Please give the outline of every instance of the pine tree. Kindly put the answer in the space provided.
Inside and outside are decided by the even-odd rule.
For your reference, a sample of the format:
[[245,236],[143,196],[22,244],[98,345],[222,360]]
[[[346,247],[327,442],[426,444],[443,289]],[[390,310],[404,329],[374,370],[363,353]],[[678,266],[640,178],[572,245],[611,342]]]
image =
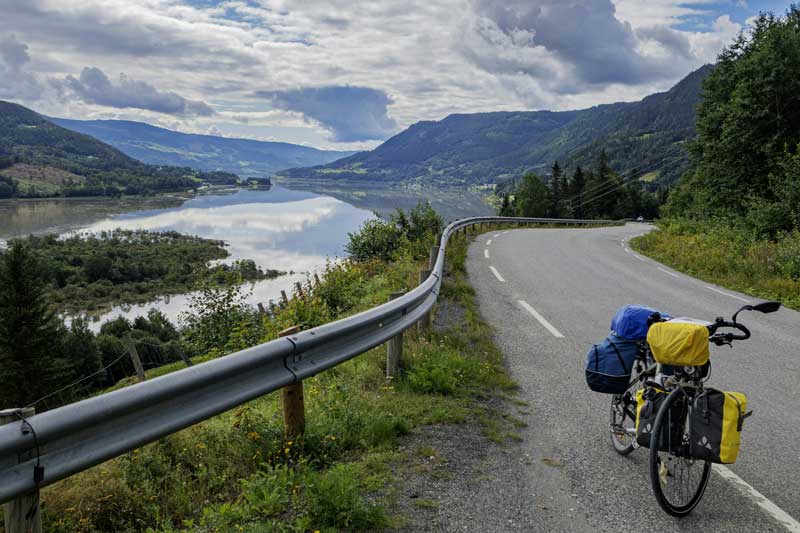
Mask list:
[[46,298],[46,277],[41,264],[28,246],[20,242],[12,242],[11,246],[0,258],[0,381],[3,385],[0,400],[4,407],[23,407],[49,392],[58,384],[63,383],[71,377],[70,368],[60,356],[64,332],[63,325],[49,308]]
[[548,217],[559,218],[563,216],[562,204],[564,192],[564,187],[562,174],[562,170],[557,161],[553,164],[550,185],[550,205]]
[[513,206],[508,193],[507,193],[502,196],[501,204],[499,210],[499,216],[514,216]]
[[567,206],[570,210],[570,215],[576,218],[583,218],[584,209],[581,205],[583,197],[584,190],[586,186],[586,179],[582,167],[578,166],[573,174],[572,178],[569,183],[568,189],[569,193],[569,202]]

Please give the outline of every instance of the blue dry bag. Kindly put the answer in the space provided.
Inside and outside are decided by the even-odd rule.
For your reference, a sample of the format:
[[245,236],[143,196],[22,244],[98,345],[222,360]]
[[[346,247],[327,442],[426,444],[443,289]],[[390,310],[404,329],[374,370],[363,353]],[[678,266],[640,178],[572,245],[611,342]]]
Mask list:
[[585,371],[587,383],[590,389],[594,391],[609,394],[621,394],[628,388],[631,377],[633,365],[639,349],[639,343],[611,333],[602,343],[592,346],[587,354]]
[[644,306],[633,304],[629,304],[620,308],[614,316],[611,322],[611,331],[620,337],[630,340],[643,340],[647,337],[648,327],[647,320],[652,314],[657,313],[661,314],[662,318],[667,319],[671,318],[670,316],[659,312],[658,310]]

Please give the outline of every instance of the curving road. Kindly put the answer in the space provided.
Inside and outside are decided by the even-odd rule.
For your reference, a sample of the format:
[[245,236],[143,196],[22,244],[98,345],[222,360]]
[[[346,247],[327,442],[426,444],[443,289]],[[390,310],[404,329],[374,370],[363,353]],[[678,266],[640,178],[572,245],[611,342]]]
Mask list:
[[736,464],[713,472],[705,497],[690,517],[678,521],[662,512],[655,501],[647,473],[647,450],[638,450],[626,458],[616,454],[609,443],[608,426],[609,397],[588,391],[582,372],[587,347],[605,338],[614,311],[625,303],[646,304],[673,314],[712,320],[717,316],[730,317],[741,304],[757,300],[684,275],[629,250],[628,239],[650,230],[646,224],[629,224],[623,227],[588,229],[523,229],[480,235],[469,249],[468,270],[484,317],[493,327],[514,379],[520,384],[520,399],[528,403],[524,436],[532,460],[520,475],[524,486],[536,488],[524,497],[539,531],[692,531],[800,531],[800,313],[786,309],[770,315],[743,313],[739,319],[750,327],[753,337],[730,348],[712,347],[712,386],[746,393],[754,415],[746,421],[740,458]]

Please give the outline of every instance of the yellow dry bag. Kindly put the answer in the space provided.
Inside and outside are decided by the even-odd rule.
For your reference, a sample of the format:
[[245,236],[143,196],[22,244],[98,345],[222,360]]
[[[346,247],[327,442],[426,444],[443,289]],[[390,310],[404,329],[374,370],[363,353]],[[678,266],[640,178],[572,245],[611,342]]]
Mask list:
[[652,324],[647,335],[647,340],[654,358],[659,363],[677,366],[701,366],[708,362],[709,356],[709,331],[706,325],[700,323],[682,322],[674,321],[659,322]]

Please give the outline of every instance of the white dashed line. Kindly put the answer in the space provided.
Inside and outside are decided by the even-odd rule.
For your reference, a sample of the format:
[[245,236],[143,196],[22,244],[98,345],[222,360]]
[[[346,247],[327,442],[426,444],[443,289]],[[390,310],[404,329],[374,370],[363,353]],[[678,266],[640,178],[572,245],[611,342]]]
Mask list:
[[488,249],[484,249],[484,255],[486,259],[489,259],[490,255],[489,257],[489,251]]
[[565,337],[554,327],[539,313],[531,306],[523,300],[518,300],[518,303],[527,311],[547,329],[554,337],[559,338]]
[[678,275],[674,273],[664,269],[660,267],[657,267],[657,269],[667,274],[677,278],[678,277],[679,277]]
[[492,239],[488,239],[486,243],[486,246],[490,246],[492,242]]
[[788,531],[794,533],[800,533],[800,523],[753,487],[725,466],[714,463],[713,467],[718,474],[736,486],[743,494],[751,499],[758,505],[768,514],[782,525]]
[[720,290],[710,286],[706,286],[706,288],[710,290],[729,297],[742,301],[749,304],[749,300],[740,297]]
[[501,234],[502,233],[497,233],[496,235],[495,233],[493,237],[495,238],[498,238]]
[[489,266],[490,269],[498,280],[498,281],[503,282],[505,282],[505,280],[500,274],[494,266]]

